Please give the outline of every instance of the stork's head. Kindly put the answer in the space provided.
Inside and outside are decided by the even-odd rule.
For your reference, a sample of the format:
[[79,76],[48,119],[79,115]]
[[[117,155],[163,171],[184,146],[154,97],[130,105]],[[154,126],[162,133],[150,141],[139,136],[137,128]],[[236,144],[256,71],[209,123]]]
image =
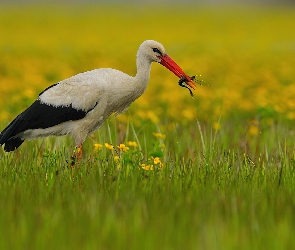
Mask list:
[[139,48],[138,55],[144,56],[151,62],[157,62],[161,64],[172,72],[177,76],[180,78],[184,77],[186,79],[185,83],[190,87],[194,89],[196,88],[196,85],[192,79],[178,66],[176,62],[173,61],[171,57],[169,57],[165,50],[164,46],[160,43],[156,41],[152,40],[146,40],[141,44]]

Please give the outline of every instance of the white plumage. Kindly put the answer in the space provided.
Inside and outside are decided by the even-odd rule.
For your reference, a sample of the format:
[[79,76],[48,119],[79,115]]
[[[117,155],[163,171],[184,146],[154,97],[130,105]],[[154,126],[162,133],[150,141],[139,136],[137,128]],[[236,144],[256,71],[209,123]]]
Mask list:
[[24,140],[53,135],[57,136],[69,134],[73,137],[77,148],[81,149],[83,143],[87,136],[93,132],[113,113],[119,114],[125,111],[133,101],[142,95],[146,88],[149,80],[151,65],[152,62],[158,62],[170,70],[176,75],[181,78],[185,77],[185,82],[190,88],[195,88],[195,84],[167,54],[162,44],[152,40],[147,40],[140,45],[137,54],[137,74],[133,77],[115,69],[107,68],[103,68],[81,73],[57,83],[49,87],[41,93],[36,101],[26,110],[18,116],[4,129],[0,135],[0,145],[6,144],[4,148],[7,151],[13,151],[21,145]]

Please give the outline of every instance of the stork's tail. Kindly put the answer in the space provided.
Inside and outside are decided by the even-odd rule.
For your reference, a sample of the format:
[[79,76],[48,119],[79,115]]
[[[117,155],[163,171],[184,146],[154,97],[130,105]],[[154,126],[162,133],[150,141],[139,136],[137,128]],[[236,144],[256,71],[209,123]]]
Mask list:
[[19,116],[18,116],[0,133],[0,144],[1,146],[5,144],[4,149],[7,152],[13,151],[19,147],[24,141],[24,140],[17,136],[15,133],[20,121],[18,120]]

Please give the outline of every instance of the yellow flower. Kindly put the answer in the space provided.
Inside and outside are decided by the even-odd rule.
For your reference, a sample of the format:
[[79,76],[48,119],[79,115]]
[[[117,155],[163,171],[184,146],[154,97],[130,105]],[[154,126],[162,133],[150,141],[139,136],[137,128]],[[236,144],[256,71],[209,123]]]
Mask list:
[[4,110],[2,111],[1,111],[0,115],[0,119],[1,121],[8,120],[10,116],[10,113]]
[[126,147],[124,144],[120,144],[120,145],[116,147],[120,149],[120,151],[121,151],[125,152],[130,149],[128,148],[130,147]]
[[35,93],[34,89],[26,89],[24,92],[24,96],[28,97],[29,98],[34,98],[35,97]]
[[153,170],[153,165],[151,165],[141,164],[142,169],[147,170]]
[[252,120],[249,127],[248,132],[251,136],[255,136],[255,135],[259,134],[259,121],[257,120]]
[[105,147],[111,150],[114,149],[114,146],[111,145],[107,143],[105,143]]
[[220,130],[221,126],[222,125],[218,122],[214,122],[212,126],[214,130]]
[[154,164],[161,164],[161,159],[160,161],[159,157],[155,157],[154,160]]
[[138,146],[137,142],[133,141],[129,141],[128,140],[127,145],[133,147],[138,147]]
[[97,150],[101,149],[103,146],[102,144],[96,143],[94,145],[94,149]]
[[258,126],[252,125],[250,125],[249,130],[249,134],[252,136],[254,136],[258,134],[259,133],[259,129]]
[[159,119],[157,115],[152,111],[147,111],[146,116],[147,114],[147,116],[154,124],[158,124],[159,123]]
[[154,131],[153,135],[158,138],[165,139],[166,135],[161,133],[155,132]]
[[117,162],[119,161],[120,157],[116,155],[115,157],[114,155],[114,161]]
[[157,166],[159,169],[163,167],[163,163],[161,161],[159,157],[154,157],[156,158],[152,158],[154,164],[157,165]]

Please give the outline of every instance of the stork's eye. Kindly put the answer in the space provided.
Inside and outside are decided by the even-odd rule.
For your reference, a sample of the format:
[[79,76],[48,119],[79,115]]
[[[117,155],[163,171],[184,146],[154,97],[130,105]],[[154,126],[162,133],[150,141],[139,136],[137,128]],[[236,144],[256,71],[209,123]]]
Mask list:
[[160,54],[161,55],[162,55],[161,51],[157,48],[153,48],[152,50],[156,53]]

